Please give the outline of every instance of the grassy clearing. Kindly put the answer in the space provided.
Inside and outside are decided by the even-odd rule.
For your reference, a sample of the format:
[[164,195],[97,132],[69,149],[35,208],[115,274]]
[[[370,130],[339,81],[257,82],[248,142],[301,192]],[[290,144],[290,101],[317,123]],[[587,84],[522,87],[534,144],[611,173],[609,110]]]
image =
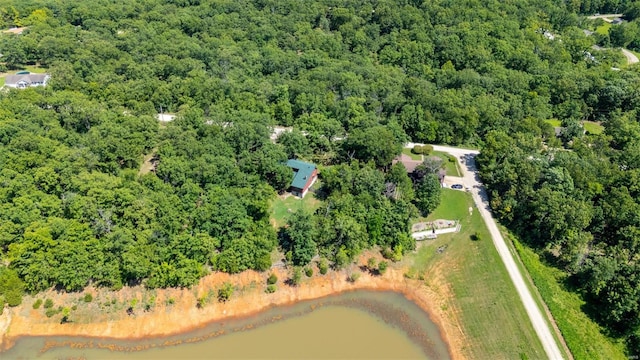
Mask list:
[[560,270],[543,264],[538,255],[532,250],[521,244],[517,239],[512,239],[522,261],[526,267],[540,293],[550,310],[567,344],[575,359],[628,359],[624,352],[624,346],[619,342],[604,335],[601,327],[587,316],[581,309],[585,302],[578,294],[567,291],[563,284],[566,275]]
[[[462,227],[461,233],[441,235],[437,239],[424,241],[418,250],[408,261],[412,261],[408,276],[424,279],[427,286],[432,286],[432,278],[438,274],[450,290],[443,308],[454,318],[458,319],[466,341],[465,357],[476,359],[535,359],[544,358],[545,354],[524,308],[500,258],[492,242],[488,231],[476,209],[470,216],[467,208],[474,207],[470,194],[458,191],[444,189],[442,203],[428,218],[460,219]],[[475,233],[480,237],[476,242],[470,239]],[[435,250],[446,245],[444,252],[439,253]]]
[[595,30],[596,33],[603,35],[607,35],[612,25],[610,24],[612,23],[604,22],[602,25],[598,26]]
[[411,149],[407,148],[403,148],[402,153],[409,156],[412,160],[420,160],[422,159],[421,155],[412,153]]
[[[446,171],[446,175],[451,176],[457,176],[457,177],[461,176],[461,175],[458,169],[458,160],[454,157],[453,157],[446,153],[437,151],[432,151],[429,155],[436,156],[442,159],[445,166]],[[456,161],[452,162],[448,161],[450,159],[448,158],[452,158]]]
[[49,69],[36,66],[25,66],[24,69],[17,71],[28,71],[32,73],[44,73]]
[[153,151],[146,155],[144,155],[143,162],[139,170],[138,176],[141,176],[149,173],[154,169],[154,165],[151,160],[152,160],[155,155],[157,151],[157,148],[152,150]]
[[600,134],[604,131],[604,127],[598,123],[590,121],[583,121],[583,126],[585,130],[591,134]]
[[561,127],[562,125],[560,120],[556,119],[549,119],[544,121],[554,127]]
[[314,193],[310,192],[302,199],[292,196],[288,196],[284,199],[283,196],[279,196],[272,202],[271,209],[271,214],[270,218],[276,227],[281,227],[286,224],[286,222],[291,213],[295,212],[300,209],[305,209],[310,212],[314,212],[319,207],[321,202],[316,198]]

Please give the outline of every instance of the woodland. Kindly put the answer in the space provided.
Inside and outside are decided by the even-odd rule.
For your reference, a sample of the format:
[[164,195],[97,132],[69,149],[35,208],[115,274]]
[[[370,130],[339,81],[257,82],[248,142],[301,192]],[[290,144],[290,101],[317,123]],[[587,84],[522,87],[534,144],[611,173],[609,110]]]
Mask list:
[[[615,50],[591,51],[594,44],[640,49],[639,2],[523,0],[496,1],[334,0],[0,0],[0,29],[26,27],[22,34],[0,34],[0,71],[11,73],[30,67],[45,68],[52,78],[46,87],[0,91],[0,298],[14,306],[24,293],[54,288],[77,292],[89,284],[113,288],[137,284],[151,288],[189,286],[209,271],[269,270],[277,248],[292,265],[306,265],[318,255],[338,268],[347,264],[364,249],[376,246],[393,260],[416,247],[409,233],[410,221],[438,205],[437,177],[425,167],[409,178],[402,165],[390,165],[406,141],[479,147],[478,162],[496,217],[567,276],[568,285],[587,300],[587,310],[614,337],[625,339],[630,354],[640,348],[640,106],[640,73]],[[318,211],[293,213],[286,227],[276,230],[269,221],[269,203],[287,188],[293,174],[284,164],[288,158],[301,158],[319,165],[322,185],[316,194],[322,201]],[[583,30],[594,25],[585,16],[605,12],[629,14],[618,28],[612,26],[607,35],[588,36]],[[273,125],[294,127],[274,143],[269,138]],[[155,118],[160,111],[178,114],[175,121],[160,126]],[[604,126],[604,133],[585,131],[585,120]],[[140,171],[147,157],[153,157],[154,171]]]

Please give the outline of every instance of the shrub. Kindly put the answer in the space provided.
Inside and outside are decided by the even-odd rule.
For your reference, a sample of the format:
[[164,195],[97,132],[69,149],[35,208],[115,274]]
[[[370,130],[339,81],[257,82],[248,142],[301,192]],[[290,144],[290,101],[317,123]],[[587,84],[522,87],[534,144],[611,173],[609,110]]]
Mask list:
[[271,273],[267,280],[267,284],[270,285],[276,284],[278,280],[278,278],[276,274],[275,273]]
[[367,262],[367,266],[370,271],[373,271],[375,268],[377,264],[377,262],[375,258],[374,257],[370,257]]
[[305,274],[308,278],[309,277],[313,276],[313,269],[311,267],[307,267],[306,269],[305,267]]
[[326,259],[322,259],[318,262],[318,266],[320,274],[325,275],[328,271],[328,264]]
[[14,307],[20,305],[22,301],[22,292],[12,291],[7,291],[4,295],[4,299],[9,306]]
[[222,288],[218,289],[218,295],[217,293],[218,301],[220,302],[224,302],[228,301],[231,297],[233,293],[234,289],[233,285],[231,283],[225,282],[222,287]]
[[385,261],[381,261],[378,265],[378,271],[380,274],[384,274],[386,271],[388,267],[388,263]]
[[41,299],[37,299],[32,306],[34,310],[35,309],[39,309],[43,302]]
[[83,299],[84,301],[84,302],[88,303],[92,302],[93,298],[93,297],[90,293],[86,293],[88,294],[85,294]]
[[395,255],[394,251],[387,247],[388,248],[385,248],[381,251],[382,255],[385,259],[392,260],[394,259]]
[[278,287],[274,284],[269,284],[266,289],[265,292],[268,293],[272,293],[276,292],[277,288]]
[[196,303],[197,308],[202,308],[206,305],[207,301],[207,300],[206,296],[202,296],[197,299],[197,305]]
[[52,300],[50,299],[46,299],[44,303],[44,308],[46,309],[50,309],[52,308],[54,304]]
[[57,314],[58,312],[57,310],[52,308],[48,308],[45,313],[46,316],[50,318],[51,317]]
[[433,146],[429,145],[422,145],[424,146],[418,145],[414,145],[414,146],[411,151],[412,153],[417,154],[421,154],[426,155],[430,154],[433,150]]
[[361,274],[358,272],[354,272],[348,277],[348,281],[354,283],[359,279]]
[[69,318],[70,317],[71,309],[67,307],[65,307],[59,311],[62,312],[62,316],[61,323],[66,323],[71,322]]
[[169,298],[165,301],[166,306],[167,305],[171,305],[175,304],[175,299],[173,297],[171,297]]
[[144,309],[146,311],[150,311],[155,305],[156,299],[155,295],[153,295],[145,302]]
[[75,311],[76,309],[77,311],[77,305],[73,305],[71,308],[71,310]]
[[297,268],[294,268],[290,281],[293,286],[296,286],[300,284],[302,277],[302,273],[300,268],[299,267],[295,267]]

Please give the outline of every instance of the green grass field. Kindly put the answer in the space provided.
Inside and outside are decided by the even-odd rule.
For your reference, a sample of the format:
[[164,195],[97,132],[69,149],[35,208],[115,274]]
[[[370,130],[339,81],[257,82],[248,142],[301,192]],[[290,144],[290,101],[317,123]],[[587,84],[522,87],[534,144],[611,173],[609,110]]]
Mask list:
[[612,25],[610,24],[612,23],[604,22],[602,25],[598,26],[595,30],[596,33],[603,35],[607,35]]
[[[531,324],[527,314],[496,250],[482,219],[477,210],[473,210],[473,215],[469,215],[468,207],[475,208],[469,193],[447,189],[443,189],[441,205],[428,218],[460,219],[462,227],[460,233],[442,235],[434,240],[426,240],[421,243],[417,252],[410,257],[411,265],[408,276],[424,279],[426,285],[433,288],[443,287],[442,281],[448,289],[447,300],[442,307],[453,319],[457,317],[467,345],[464,351],[465,357],[472,359],[540,359],[545,357],[544,351]],[[447,246],[442,253],[437,253],[437,248]],[[444,278],[436,284],[431,278]],[[472,240],[471,235],[479,235],[479,240]]]
[[575,359],[625,359],[629,358],[624,354],[624,346],[619,342],[604,335],[601,327],[587,316],[581,309],[585,302],[578,294],[567,291],[562,284],[566,275],[560,270],[543,264],[539,257],[534,251],[520,243],[517,239],[511,238],[520,258],[527,269],[537,288],[552,314],[569,348]]
[[412,149],[407,148],[403,148],[402,153],[409,156],[412,160],[421,160],[421,155],[417,154],[415,154],[411,151]]
[[436,151],[432,151],[430,155],[437,156],[441,158],[442,159],[445,166],[446,171],[446,175],[451,176],[461,176],[459,171],[458,168],[457,161],[458,161],[454,156],[453,158],[456,162],[452,162],[448,161],[449,157],[450,157],[447,153]]
[[586,131],[591,134],[600,134],[604,131],[604,127],[601,125],[595,122],[589,121],[583,121],[583,126],[585,130]]
[[549,119],[544,121],[548,123],[552,126],[557,127],[561,127],[561,121],[557,119]]
[[44,73],[49,69],[36,66],[25,66],[24,69],[17,71],[28,71],[32,73]]
[[272,202],[271,209],[271,219],[275,226],[278,227],[285,225],[287,220],[291,213],[295,212],[300,209],[305,209],[312,213],[319,207],[321,201],[316,198],[314,193],[310,192],[302,199],[293,196],[289,196],[285,199],[278,197]]

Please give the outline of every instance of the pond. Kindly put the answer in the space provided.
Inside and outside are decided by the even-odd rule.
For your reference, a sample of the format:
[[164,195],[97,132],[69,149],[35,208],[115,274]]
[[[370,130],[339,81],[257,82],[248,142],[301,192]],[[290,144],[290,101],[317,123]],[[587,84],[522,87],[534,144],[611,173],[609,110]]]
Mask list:
[[449,359],[448,349],[437,327],[419,307],[399,294],[390,292],[354,291],[324,298],[302,302],[289,306],[274,307],[257,315],[245,318],[213,323],[186,333],[167,337],[128,341],[100,338],[66,337],[25,337],[18,340],[15,346],[0,355],[2,359],[180,359],[188,358],[209,359],[283,358],[300,359],[337,359],[354,358],[369,359],[400,358]]

